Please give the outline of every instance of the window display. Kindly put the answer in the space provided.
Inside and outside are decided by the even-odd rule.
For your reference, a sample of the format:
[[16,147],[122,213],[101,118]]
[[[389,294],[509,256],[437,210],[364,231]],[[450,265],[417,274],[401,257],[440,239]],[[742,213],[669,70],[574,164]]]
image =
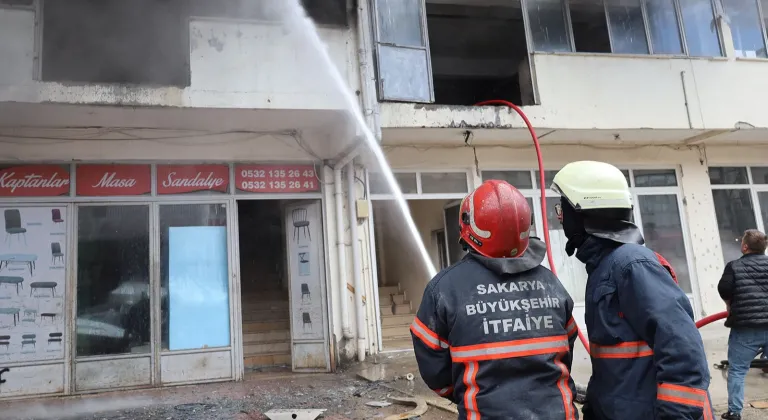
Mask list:
[[66,288],[67,245],[66,232],[67,208],[63,207],[3,207],[4,237],[0,247],[0,361],[14,362],[59,359],[64,355],[63,343],[65,330],[64,307]]

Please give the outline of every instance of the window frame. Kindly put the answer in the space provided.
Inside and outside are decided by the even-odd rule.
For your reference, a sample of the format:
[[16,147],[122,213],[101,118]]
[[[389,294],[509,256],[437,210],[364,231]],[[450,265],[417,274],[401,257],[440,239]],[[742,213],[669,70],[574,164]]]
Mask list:
[[[691,292],[685,292],[691,301],[697,314],[700,303],[696,296],[700,296],[697,276],[695,271],[696,267],[692,251],[689,227],[687,220],[684,203],[684,196],[681,184],[681,173],[679,167],[659,166],[625,166],[618,167],[623,171],[628,171],[630,182],[629,186],[634,205],[633,212],[635,223],[644,235],[639,206],[637,204],[639,195],[675,195],[677,200],[687,266],[691,284]],[[533,188],[520,190],[524,197],[533,199],[533,210],[536,227],[536,235],[543,240],[544,236],[541,202],[541,194],[538,185],[537,168],[501,167],[490,167],[482,169],[480,175],[481,180],[483,172],[490,171],[499,171],[508,172],[512,171],[529,172]],[[634,170],[655,170],[675,170],[676,186],[650,187],[635,187]],[[545,194],[547,198],[554,198],[561,196],[546,186]],[[561,168],[545,167],[544,171],[558,170]],[[584,307],[584,302],[574,302],[577,307]],[[764,190],[768,191],[767,183]]]
[[[760,26],[763,40],[763,46],[766,53],[766,57],[742,57],[736,56],[736,59],[746,59],[750,60],[757,59],[768,59],[768,29],[765,23],[765,17],[761,0],[751,0],[756,3],[758,15],[757,17],[759,21]],[[725,3],[721,3],[722,7],[722,13],[730,20],[728,16],[728,11],[727,7]]]
[[[758,184],[754,183],[752,172],[752,167],[763,168],[768,167],[763,165],[746,165],[724,164],[720,165],[709,165],[708,168],[731,167],[746,168],[748,184],[710,184],[711,190],[737,190],[735,189],[749,190],[752,202],[752,206],[758,230],[765,232],[765,222],[762,217],[762,209],[759,200],[759,193],[764,192],[768,193],[768,183],[764,184]],[[718,235],[719,237],[719,228]]]
[[[416,174],[416,183],[417,193],[403,193],[403,197],[407,200],[432,199],[461,200],[475,188],[472,183],[471,172],[469,169],[420,169],[416,170],[402,169],[392,169],[393,174],[403,173]],[[460,193],[424,193],[422,187],[422,180],[421,175],[425,173],[465,173],[467,182],[467,191]],[[370,200],[391,200],[395,199],[394,194],[388,193],[370,193]],[[371,174],[377,173],[380,174],[380,172],[370,170]]]
[[[656,54],[653,50],[652,39],[649,27],[649,23],[647,7],[647,0],[640,0],[641,9],[643,16],[644,30],[648,46],[648,54],[628,53],[618,53],[614,52],[614,43],[610,28],[610,18],[606,1],[602,0],[602,4],[608,30],[608,38],[611,49],[611,53],[583,52],[576,51],[571,14],[570,0],[562,0],[564,4],[565,19],[567,27],[566,29],[570,42],[571,53],[576,54],[589,54],[634,56],[643,57],[647,56],[699,58],[721,58],[725,57],[724,37],[720,26],[716,24],[715,28],[717,32],[717,36],[720,49],[720,55],[715,57],[701,56],[691,56],[689,51],[688,44],[685,34],[685,26],[682,15],[682,8],[679,0],[672,0],[678,24],[678,33],[682,46],[682,54]],[[713,12],[712,19],[716,22],[719,12],[722,8],[719,3],[720,0],[709,0],[711,4]],[[768,42],[768,37],[761,13],[761,19],[764,37]],[[530,50],[534,53],[567,54],[569,53],[563,53]],[[532,39],[531,27],[526,28],[526,29],[526,37]],[[524,3],[532,0],[520,0]],[[531,41],[531,48],[535,47]],[[759,7],[759,0],[753,0],[757,1]]]

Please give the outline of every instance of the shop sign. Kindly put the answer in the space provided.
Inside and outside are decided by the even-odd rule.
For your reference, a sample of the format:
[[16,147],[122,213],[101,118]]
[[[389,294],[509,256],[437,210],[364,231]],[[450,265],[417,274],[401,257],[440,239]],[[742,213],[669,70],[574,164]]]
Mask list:
[[314,192],[319,191],[320,184],[313,165],[235,165],[235,181],[238,190],[246,192],[259,193],[291,193]]
[[149,194],[151,190],[151,172],[150,165],[130,165],[116,164],[114,165],[77,165],[76,170],[76,192],[78,196],[132,196]]
[[70,191],[70,176],[69,167],[64,165],[23,165],[19,166],[11,166],[0,169],[0,197],[49,197],[67,195]]
[[179,194],[206,191],[213,191],[225,193],[228,191],[229,183],[229,165],[157,165],[157,193],[162,195],[171,194]]

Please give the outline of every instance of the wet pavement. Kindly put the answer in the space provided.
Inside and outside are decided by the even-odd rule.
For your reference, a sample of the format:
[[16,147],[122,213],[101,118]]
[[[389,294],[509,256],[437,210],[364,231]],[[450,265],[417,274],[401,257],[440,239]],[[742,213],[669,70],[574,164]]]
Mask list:
[[[285,372],[273,372],[248,374],[245,381],[134,391],[119,392],[77,397],[27,400],[0,403],[0,420],[53,419],[76,420],[222,420],[227,419],[244,420],[267,419],[263,413],[272,409],[326,408],[323,418],[331,420],[352,419],[384,419],[388,416],[408,411],[412,407],[395,404],[381,408],[366,406],[370,401],[386,401],[388,396],[421,396],[431,407],[421,418],[427,420],[456,419],[455,406],[436,396],[421,380],[412,351],[385,353],[369,358],[365,363],[348,367],[336,374],[302,375]],[[702,330],[710,366],[726,357],[728,330],[719,324]],[[746,382],[746,402],[768,401],[768,376],[757,369],[751,369]],[[710,368],[712,377],[710,391],[718,416],[726,409],[727,391],[724,371]],[[587,354],[578,345],[574,358],[573,375],[577,382],[586,383],[591,371]],[[747,407],[743,414],[743,420],[768,420],[768,409],[762,410]]]
[[[244,420],[268,419],[263,413],[272,409],[306,409],[315,408],[327,410],[323,419],[383,419],[390,415],[408,411],[414,407],[395,404],[385,408],[370,407],[365,404],[371,401],[387,401],[387,395],[405,396],[386,387],[355,378],[353,374],[332,374],[311,375],[252,375],[244,382],[200,385],[138,391],[129,391],[70,398],[59,398],[17,401],[0,404],[0,419],[27,420],[59,419],[66,420],[221,420],[227,419]],[[435,408],[431,408],[422,418],[428,420],[455,419],[455,415]]]

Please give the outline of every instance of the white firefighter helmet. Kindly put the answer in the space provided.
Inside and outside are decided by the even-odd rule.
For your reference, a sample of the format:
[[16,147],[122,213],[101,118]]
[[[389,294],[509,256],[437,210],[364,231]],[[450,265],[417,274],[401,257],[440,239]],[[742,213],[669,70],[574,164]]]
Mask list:
[[632,209],[633,205],[632,198],[626,179],[621,171],[613,165],[607,163],[594,161],[578,161],[567,164],[555,175],[551,189],[567,199],[572,206],[578,211],[606,209]]

